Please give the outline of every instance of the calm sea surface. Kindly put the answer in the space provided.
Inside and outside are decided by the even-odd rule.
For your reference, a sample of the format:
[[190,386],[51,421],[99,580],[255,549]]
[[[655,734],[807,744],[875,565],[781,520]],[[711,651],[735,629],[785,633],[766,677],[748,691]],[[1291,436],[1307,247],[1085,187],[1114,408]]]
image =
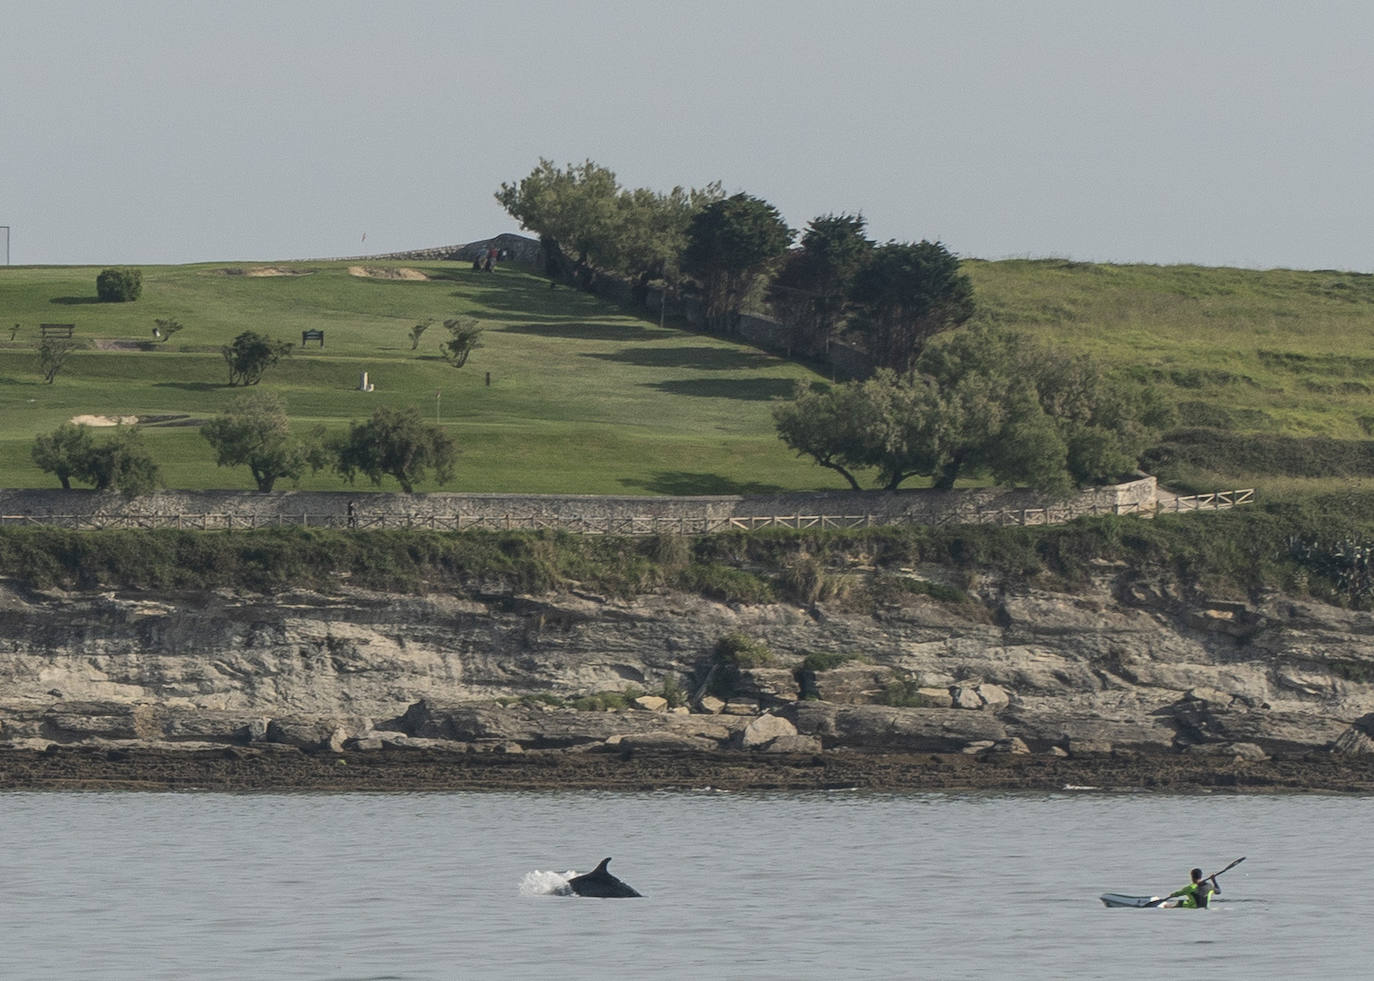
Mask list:
[[[1315,796],[1268,797],[805,793],[485,793],[376,795],[0,793],[0,978],[169,978],[406,979],[482,978],[1108,978],[1184,976],[1217,978],[1366,977],[1374,973],[1374,873],[1369,832],[1371,799]],[[1108,910],[1096,900],[1100,891],[1157,894],[1182,886],[1193,864],[1216,870],[1243,854],[1248,860],[1222,878],[1224,902],[1209,911]],[[554,872],[585,871],[608,855],[613,872],[645,894],[642,900],[599,900],[538,894]]]

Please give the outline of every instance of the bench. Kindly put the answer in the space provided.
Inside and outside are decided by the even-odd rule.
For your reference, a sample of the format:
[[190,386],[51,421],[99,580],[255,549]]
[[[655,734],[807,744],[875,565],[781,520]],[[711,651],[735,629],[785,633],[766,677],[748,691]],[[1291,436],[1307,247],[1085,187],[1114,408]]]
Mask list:
[[75,324],[67,324],[44,323],[39,325],[42,339],[47,339],[51,337],[62,337],[70,339],[73,335]]
[[321,349],[324,345],[324,331],[319,329],[302,330],[302,340],[301,344],[304,348],[309,341],[317,341]]

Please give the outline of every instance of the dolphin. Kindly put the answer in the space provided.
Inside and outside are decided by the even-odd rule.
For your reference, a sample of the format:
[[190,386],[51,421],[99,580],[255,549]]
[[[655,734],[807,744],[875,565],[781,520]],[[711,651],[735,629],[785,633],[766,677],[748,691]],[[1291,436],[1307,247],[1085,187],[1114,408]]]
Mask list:
[[641,897],[641,894],[609,872],[606,867],[611,860],[608,856],[593,871],[572,878],[568,884],[572,891],[579,896],[602,898],[620,898]]

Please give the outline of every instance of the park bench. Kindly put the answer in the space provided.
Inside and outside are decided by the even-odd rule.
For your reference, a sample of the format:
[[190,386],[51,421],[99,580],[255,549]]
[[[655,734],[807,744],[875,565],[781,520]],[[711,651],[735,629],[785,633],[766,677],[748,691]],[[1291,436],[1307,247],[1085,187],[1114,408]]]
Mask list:
[[69,339],[73,337],[75,324],[44,323],[39,325],[42,339],[61,337]]
[[309,341],[317,341],[321,349],[324,345],[324,331],[320,329],[302,330],[302,340],[301,344],[304,348]]

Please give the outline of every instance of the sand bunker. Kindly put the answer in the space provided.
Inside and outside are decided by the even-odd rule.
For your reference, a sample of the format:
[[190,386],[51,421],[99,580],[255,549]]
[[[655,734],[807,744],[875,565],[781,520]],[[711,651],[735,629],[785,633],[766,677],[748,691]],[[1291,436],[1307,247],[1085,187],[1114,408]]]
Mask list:
[[263,266],[250,268],[234,267],[228,267],[219,271],[223,274],[233,276],[263,277],[286,276],[299,276],[312,274],[314,270],[297,269],[281,266]]
[[382,268],[355,266],[348,267],[348,273],[353,276],[384,279],[419,281],[427,281],[429,277],[418,270],[407,268]]
[[138,423],[139,417],[135,415],[116,416],[98,415],[88,415],[73,416],[70,420],[72,424],[96,427],[111,427],[119,425],[133,425]]

